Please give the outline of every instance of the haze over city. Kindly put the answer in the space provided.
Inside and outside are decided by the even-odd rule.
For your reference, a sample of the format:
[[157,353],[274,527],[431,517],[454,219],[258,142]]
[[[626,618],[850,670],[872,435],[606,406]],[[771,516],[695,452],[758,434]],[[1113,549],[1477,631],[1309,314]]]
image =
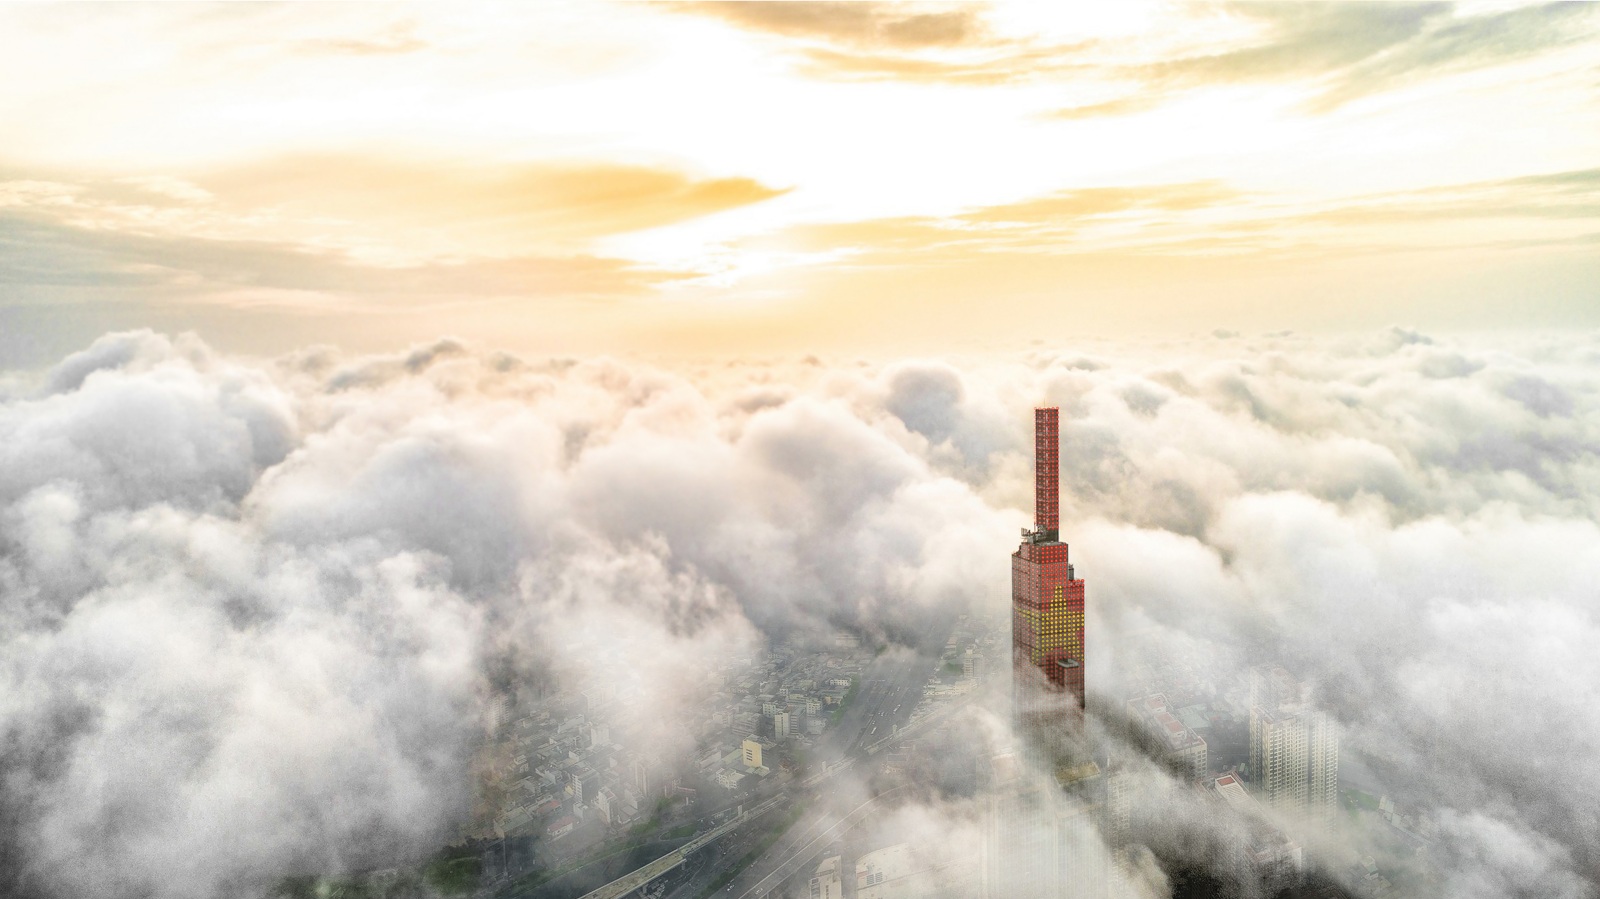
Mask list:
[[1600,253],[1600,12],[1587,4],[1115,4],[688,3],[32,5],[0,7],[0,745],[0,894],[22,897],[400,896],[888,899],[894,896],[1593,897],[1600,894],[1600,661]]

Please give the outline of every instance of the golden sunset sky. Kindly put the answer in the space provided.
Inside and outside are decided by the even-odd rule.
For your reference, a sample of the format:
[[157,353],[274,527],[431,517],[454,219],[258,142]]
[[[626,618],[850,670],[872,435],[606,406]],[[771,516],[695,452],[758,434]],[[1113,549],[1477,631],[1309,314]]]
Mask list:
[[542,3],[490,5],[36,5],[0,7],[0,354],[48,353],[114,327],[192,329],[222,347],[269,353],[317,341],[370,350],[449,334],[512,348],[552,352],[786,352],[815,349],[984,349],[1081,336],[1266,329],[1333,331],[1405,324],[1440,329],[1600,326],[1600,9],[1590,5],[1412,4],[1319,5]]

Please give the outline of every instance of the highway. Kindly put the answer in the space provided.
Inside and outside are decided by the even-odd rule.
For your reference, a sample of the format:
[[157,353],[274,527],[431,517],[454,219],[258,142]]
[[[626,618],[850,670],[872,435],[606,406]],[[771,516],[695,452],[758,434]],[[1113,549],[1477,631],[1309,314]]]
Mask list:
[[[918,649],[898,648],[884,652],[862,669],[859,692],[835,729],[818,742],[824,758],[866,758],[869,746],[882,750],[895,742],[891,739],[897,726],[904,727],[922,697],[922,688],[939,668],[944,639],[954,622],[935,619],[920,637]],[[798,872],[861,819],[851,817],[859,812],[863,817],[875,807],[872,797],[842,815],[827,799],[843,798],[837,789],[819,798],[788,833],[737,877],[722,896],[758,899]],[[855,767],[865,778],[866,773],[858,763]]]
[[846,814],[838,817],[818,833],[804,832],[791,841],[790,846],[775,853],[769,852],[776,862],[763,878],[739,894],[740,899],[760,899],[770,894],[789,878],[797,873],[836,840],[862,821],[873,810],[877,804],[902,788],[897,788],[868,799]]
[[[848,794],[830,789],[824,781],[849,769],[852,762],[892,745],[896,729],[905,726],[922,697],[922,688],[939,669],[944,636],[954,623],[941,617],[933,620],[920,636],[917,648],[897,647],[879,654],[862,668],[855,697],[817,744],[817,757],[827,773],[807,779],[807,786],[821,789],[809,808],[792,827],[722,891],[724,896],[758,898],[777,888],[872,811],[880,797],[870,797],[844,812],[835,807]],[[583,899],[620,899],[680,865],[693,853],[791,798],[786,794],[765,800],[735,820],[700,835],[679,849],[586,895]],[[716,863],[708,864],[673,891],[673,896],[697,895],[744,852],[721,852]]]
[[698,836],[678,849],[618,879],[584,895],[581,899],[619,899],[683,863],[690,855],[715,840],[789,801],[787,797],[780,796],[767,800],[720,826]]
[[940,619],[931,623],[920,636],[918,648],[894,647],[875,657],[862,670],[856,696],[839,720],[819,741],[819,756],[828,761],[845,757],[893,733],[896,726],[903,726],[922,698],[922,688],[938,670],[945,636],[949,632],[951,621]]

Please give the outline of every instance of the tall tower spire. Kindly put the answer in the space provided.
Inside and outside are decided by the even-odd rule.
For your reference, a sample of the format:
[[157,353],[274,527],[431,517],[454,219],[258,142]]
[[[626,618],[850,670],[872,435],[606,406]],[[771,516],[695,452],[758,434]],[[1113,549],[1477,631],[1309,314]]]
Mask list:
[[1046,539],[1054,539],[1059,526],[1059,409],[1055,407],[1037,407],[1035,413],[1035,527],[1047,535]]

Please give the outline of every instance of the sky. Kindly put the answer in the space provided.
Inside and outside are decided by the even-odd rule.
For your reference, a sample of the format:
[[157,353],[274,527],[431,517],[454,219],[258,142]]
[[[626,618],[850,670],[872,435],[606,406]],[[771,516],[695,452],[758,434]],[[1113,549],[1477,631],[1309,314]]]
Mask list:
[[1600,14],[1585,4],[1110,5],[682,4],[321,5],[12,5],[0,18],[0,359],[40,365],[114,327],[194,331],[220,348],[268,354],[312,343],[387,352],[446,333],[519,351],[675,354],[817,350],[907,351],[1009,349],[1035,338],[1294,329],[1339,333],[1398,325],[1453,331],[1600,326],[1596,242],[1600,184]]

